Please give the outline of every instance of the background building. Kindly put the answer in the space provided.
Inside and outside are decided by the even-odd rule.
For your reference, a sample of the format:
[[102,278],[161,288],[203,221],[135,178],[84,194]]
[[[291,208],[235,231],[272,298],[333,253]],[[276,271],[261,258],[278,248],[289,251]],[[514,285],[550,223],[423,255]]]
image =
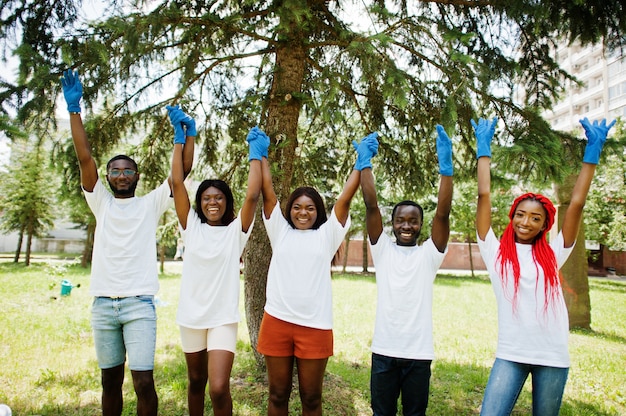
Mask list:
[[612,52],[606,51],[602,44],[582,47],[576,44],[571,46],[560,46],[556,52],[556,59],[563,69],[585,84],[580,86],[570,82],[561,101],[555,104],[552,111],[548,111],[544,115],[554,129],[564,131],[575,131],[581,129],[579,120],[585,117],[594,120],[605,118],[609,120],[626,117],[626,56],[621,55],[620,51]]

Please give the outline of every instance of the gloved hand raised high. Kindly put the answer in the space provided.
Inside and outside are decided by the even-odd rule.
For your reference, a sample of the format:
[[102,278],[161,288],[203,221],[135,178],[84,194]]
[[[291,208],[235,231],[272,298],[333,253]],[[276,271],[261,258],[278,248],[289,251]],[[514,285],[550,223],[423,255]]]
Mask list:
[[438,134],[436,144],[438,158],[439,164],[439,173],[443,176],[453,176],[452,143],[445,130],[442,125],[436,125],[437,132]]
[[83,93],[82,84],[78,76],[78,71],[70,70],[66,70],[61,78],[61,82],[64,96],[67,106],[68,112],[75,113],[81,113],[80,101]]
[[495,117],[490,121],[482,118],[480,118],[477,124],[474,120],[471,120],[471,123],[475,131],[475,135],[477,139],[477,158],[484,156],[491,157],[491,142],[495,133],[495,129],[498,119],[499,118]]
[[170,121],[174,129],[175,134],[174,137],[174,144],[186,144],[186,138],[185,131],[183,127],[183,119],[188,116],[181,110],[179,105],[171,106],[166,106],[166,107]]
[[270,140],[266,133],[261,130],[258,126],[254,126],[249,132],[246,139],[249,145],[249,161],[254,160],[262,160],[262,157],[268,157],[268,149],[270,144]]
[[371,160],[378,152],[378,136],[379,136],[377,132],[373,132],[368,135],[362,139],[359,144],[355,139],[352,143],[357,152],[357,160],[355,164],[354,169],[361,171],[365,168],[372,168]]
[[588,140],[583,158],[583,162],[593,164],[598,164],[602,149],[607,137],[608,132],[616,122],[614,119],[607,127],[606,119],[603,119],[599,124],[597,120],[592,123],[586,118],[579,120],[585,131],[586,136]]

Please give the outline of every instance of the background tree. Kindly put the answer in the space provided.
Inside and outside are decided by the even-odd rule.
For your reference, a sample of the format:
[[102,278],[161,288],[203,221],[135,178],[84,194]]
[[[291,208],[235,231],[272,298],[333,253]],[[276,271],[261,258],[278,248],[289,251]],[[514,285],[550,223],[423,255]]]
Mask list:
[[[382,133],[378,163],[392,193],[406,197],[432,194],[437,173],[435,145],[431,137],[435,123],[443,123],[449,134],[458,136],[456,177],[470,176],[475,166],[470,118],[497,115],[503,120],[502,140],[514,144],[511,149],[519,152],[510,168],[533,165],[533,174],[545,182],[562,180],[561,146],[567,135],[552,130],[539,115],[555,101],[570,76],[558,67],[550,50],[558,39],[596,42],[604,38],[609,46],[623,46],[626,25],[620,1],[581,2],[553,1],[459,1],[440,0],[408,2],[402,0],[361,2],[316,0],[168,1],[110,3],[96,22],[79,21],[76,1],[36,2],[25,7],[21,1],[13,0],[0,5],[1,35],[17,30],[22,37],[14,39],[20,61],[18,83],[1,91],[0,102],[20,102],[18,115],[22,120],[51,116],[58,87],[58,75],[71,64],[83,73],[86,105],[105,109],[97,127],[109,132],[99,144],[116,144],[130,133],[141,131],[146,138],[138,149],[142,165],[157,178],[161,175],[170,142],[159,140],[169,126],[161,108],[167,103],[180,102],[200,120],[203,164],[209,165],[235,188],[242,185],[243,139],[248,129],[258,123],[272,138],[271,154],[277,195],[283,203],[292,187],[321,178],[328,196],[338,192],[337,176],[344,177],[353,164],[350,141],[376,129]],[[251,340],[254,346],[264,302],[265,279],[271,253],[259,216],[246,253],[246,307]],[[517,86],[527,91],[523,103],[513,99]]]
[[26,237],[26,246],[25,261],[26,267],[30,265],[32,242],[33,237],[42,237],[53,224],[55,217],[53,208],[55,204],[54,193],[50,192],[50,188],[54,189],[54,178],[48,170],[48,166],[44,152],[41,148],[35,147],[34,151],[30,147],[31,143],[26,142],[21,152],[14,154],[7,173],[3,175],[3,179],[0,183],[0,211],[3,215],[0,219],[0,228],[7,232],[15,232],[19,234],[14,261],[18,263],[24,237]]

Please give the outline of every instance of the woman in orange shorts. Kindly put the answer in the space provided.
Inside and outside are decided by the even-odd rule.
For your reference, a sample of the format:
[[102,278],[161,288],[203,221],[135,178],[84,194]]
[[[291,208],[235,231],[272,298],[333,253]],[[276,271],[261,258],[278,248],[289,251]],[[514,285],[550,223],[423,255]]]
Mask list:
[[331,273],[331,263],[350,226],[349,209],[351,201],[360,184],[360,168],[364,163],[360,151],[357,164],[351,173],[328,218],[322,197],[313,187],[301,187],[295,190],[289,198],[283,215],[273,187],[269,164],[266,158],[262,162],[263,218],[273,253],[268,273],[265,310],[258,339],[257,351],[265,356],[269,385],[268,415],[287,415],[289,398],[291,393],[294,362],[297,366],[302,415],[318,415],[322,413],[322,395],[323,379],[328,358],[333,352]]

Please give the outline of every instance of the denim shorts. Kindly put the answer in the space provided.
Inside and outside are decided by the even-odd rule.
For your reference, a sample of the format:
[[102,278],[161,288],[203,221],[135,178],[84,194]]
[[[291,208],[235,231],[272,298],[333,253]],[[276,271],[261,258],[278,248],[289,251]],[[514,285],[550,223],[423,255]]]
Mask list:
[[101,370],[115,367],[125,363],[128,353],[129,369],[136,371],[144,371],[153,370],[155,353],[156,337],[156,313],[153,296],[134,296],[121,298],[95,297],[92,306],[91,320],[98,363]]

